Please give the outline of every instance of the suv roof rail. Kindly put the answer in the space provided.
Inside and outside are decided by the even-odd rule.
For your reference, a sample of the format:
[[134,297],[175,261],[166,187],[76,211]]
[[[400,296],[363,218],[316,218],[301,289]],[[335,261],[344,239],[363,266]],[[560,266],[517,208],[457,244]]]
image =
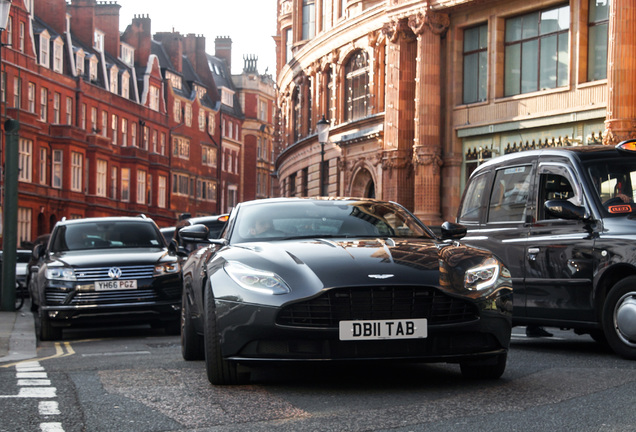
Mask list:
[[67,218],[66,217],[65,215],[63,218],[62,216],[61,222],[65,222]]
[[139,214],[139,217],[143,219],[148,219],[148,217],[144,214]]

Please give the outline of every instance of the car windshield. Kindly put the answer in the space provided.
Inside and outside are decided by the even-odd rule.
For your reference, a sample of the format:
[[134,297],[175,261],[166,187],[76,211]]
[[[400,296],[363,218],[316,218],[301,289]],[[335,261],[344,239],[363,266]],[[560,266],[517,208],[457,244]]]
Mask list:
[[51,252],[58,252],[98,249],[125,248],[158,248],[163,246],[163,240],[152,224],[129,221],[116,221],[78,223],[61,226],[56,232],[52,243]]
[[636,158],[632,157],[618,157],[610,159],[594,160],[585,163],[586,169],[590,176],[595,187],[597,196],[600,201],[607,216],[616,216],[628,214],[632,214],[636,212]]
[[360,201],[309,201],[300,200],[268,203],[246,206],[240,209],[231,236],[231,242],[256,241],[277,239],[346,237],[421,237],[432,238],[428,231],[412,216],[399,206],[387,203]]

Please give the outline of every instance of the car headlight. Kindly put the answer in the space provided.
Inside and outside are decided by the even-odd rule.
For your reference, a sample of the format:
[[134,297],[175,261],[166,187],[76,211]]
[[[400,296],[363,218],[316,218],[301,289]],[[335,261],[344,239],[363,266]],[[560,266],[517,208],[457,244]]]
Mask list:
[[288,294],[291,290],[281,277],[272,272],[256,269],[235,261],[228,261],[224,266],[226,273],[240,286],[245,289],[266,294],[275,295]]
[[500,263],[493,258],[489,258],[480,265],[469,269],[466,271],[464,279],[464,285],[466,289],[477,291],[491,288],[496,282],[499,276],[500,268]]
[[50,280],[75,281],[76,281],[76,276],[73,268],[67,267],[55,267],[51,268],[47,268],[46,273],[46,278]]
[[154,276],[158,276],[166,274],[171,274],[178,273],[180,270],[180,266],[178,262],[172,262],[170,263],[166,263],[158,265],[155,266],[154,271]]

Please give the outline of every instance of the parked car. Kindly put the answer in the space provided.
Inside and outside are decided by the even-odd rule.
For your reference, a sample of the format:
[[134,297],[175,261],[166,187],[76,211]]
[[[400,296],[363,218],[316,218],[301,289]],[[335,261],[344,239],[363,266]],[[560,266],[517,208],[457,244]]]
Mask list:
[[211,383],[223,385],[243,382],[245,377],[238,368],[239,364],[252,365],[261,361],[401,360],[460,363],[462,374],[468,377],[497,378],[504,372],[511,332],[512,288],[507,269],[488,251],[464,246],[456,241],[466,232],[463,227],[448,223],[443,226],[444,239],[438,238],[414,216],[399,204],[370,199],[320,198],[278,198],[244,202],[235,207],[220,238],[211,240],[206,226],[195,225],[181,229],[180,239],[187,242],[208,242],[209,246],[196,249],[183,265],[182,354],[186,360],[205,359],[207,376]]
[[29,288],[37,315],[39,337],[42,341],[62,338],[62,329],[71,325],[121,324],[142,322],[165,327],[168,332],[178,334],[180,329],[181,283],[180,265],[175,254],[169,253],[167,245],[154,221],[145,217],[102,217],[58,221],[53,230],[48,245],[41,244],[35,247],[33,256],[40,260]]
[[468,182],[459,208],[457,221],[467,227],[469,233],[464,239],[465,243],[489,249],[505,263],[511,273],[515,290],[513,324],[548,326],[573,329],[578,333],[589,333],[596,340],[609,343],[615,352],[627,358],[636,359],[636,206],[634,202],[636,183],[636,139],[615,146],[586,146],[528,151],[497,157],[475,169]]

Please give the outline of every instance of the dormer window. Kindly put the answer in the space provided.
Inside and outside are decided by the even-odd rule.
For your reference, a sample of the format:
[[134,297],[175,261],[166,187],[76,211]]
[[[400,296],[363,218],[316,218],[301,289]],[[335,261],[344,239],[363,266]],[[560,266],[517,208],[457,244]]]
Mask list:
[[83,76],[85,72],[85,55],[84,51],[80,49],[76,52],[75,57],[77,76]]
[[207,90],[203,87],[195,84],[194,86],[197,96],[198,99],[203,99],[207,93]]
[[97,57],[93,54],[90,58],[89,63],[89,69],[90,81],[97,81],[98,61]]
[[109,76],[110,91],[113,93],[118,94],[119,92],[118,80],[119,70],[114,64],[110,69],[110,78]]
[[96,30],[94,34],[94,44],[93,48],[100,52],[104,52],[104,40],[105,36],[103,32]]
[[48,68],[50,67],[50,37],[49,32],[45,31],[40,34],[40,43],[39,62],[41,66]]
[[64,45],[62,39],[58,37],[53,44],[53,70],[58,73],[63,73],[63,49]]
[[129,45],[123,43],[120,45],[120,49],[121,55],[120,60],[122,61],[127,65],[131,67],[134,66],[134,53],[135,51],[133,47]]
[[130,75],[128,71],[124,71],[122,75],[121,82],[121,96],[127,99],[131,98],[130,97]]
[[181,90],[182,88],[182,82],[181,78],[177,75],[170,72],[166,72],[166,78],[170,81],[171,85],[174,89]]
[[160,91],[159,87],[154,86],[150,86],[149,97],[149,108],[155,111],[159,111]]
[[222,100],[221,100],[223,104],[232,107],[233,105],[234,95],[233,91],[225,87],[221,87],[222,93]]

